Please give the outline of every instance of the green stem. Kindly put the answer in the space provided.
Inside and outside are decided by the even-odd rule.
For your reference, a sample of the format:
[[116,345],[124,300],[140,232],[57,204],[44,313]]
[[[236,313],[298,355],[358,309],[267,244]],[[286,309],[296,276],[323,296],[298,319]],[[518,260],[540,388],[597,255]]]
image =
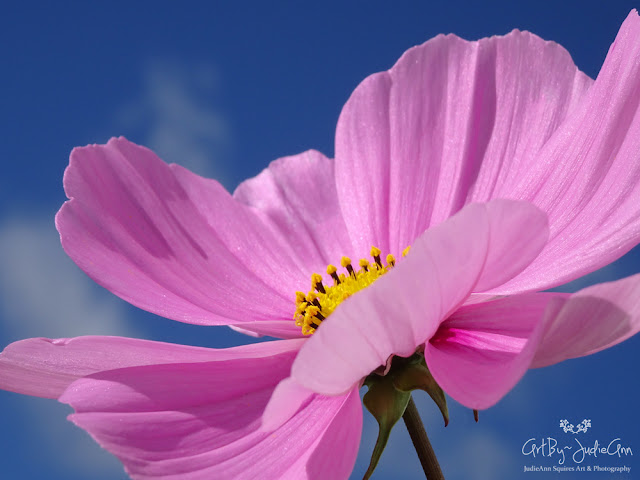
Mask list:
[[415,404],[411,396],[403,415],[403,419],[415,448],[427,479],[428,480],[444,480],[444,477],[433,449],[427,435]]

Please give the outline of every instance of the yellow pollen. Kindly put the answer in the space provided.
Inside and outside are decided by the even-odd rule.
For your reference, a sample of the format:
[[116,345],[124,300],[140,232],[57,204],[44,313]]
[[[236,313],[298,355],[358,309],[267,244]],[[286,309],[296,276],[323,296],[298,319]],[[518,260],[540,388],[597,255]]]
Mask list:
[[343,256],[341,260],[341,264],[344,269],[345,267],[347,271],[349,275],[350,276],[355,276],[355,272],[351,264],[351,260],[349,257]]
[[374,259],[379,268],[382,268],[382,263],[380,259],[381,250],[374,246],[371,249],[370,253],[371,255]]
[[395,258],[392,254],[388,254],[386,258],[387,265],[393,267],[395,264]]
[[409,246],[408,246],[403,250],[402,255],[403,257],[407,256],[407,255],[409,252],[411,247]]
[[324,284],[323,286],[322,280],[322,276],[316,273],[312,274],[311,288],[317,290],[318,292],[325,293]]
[[328,265],[326,270],[329,275],[333,278],[335,284],[340,284],[341,282],[340,278],[336,272],[337,272],[337,267],[333,266],[335,265],[329,264],[331,265]]
[[327,266],[326,272],[334,281],[333,286],[324,286],[322,276],[314,272],[311,277],[311,289],[306,295],[301,292],[296,292],[296,308],[294,316],[295,324],[301,328],[304,335],[309,335],[315,332],[320,325],[337,307],[344,300],[359,291],[367,287],[395,266],[395,257],[390,254],[385,257],[387,265],[383,266],[380,256],[382,252],[376,247],[371,247],[371,255],[376,263],[371,263],[365,259],[359,260],[359,271],[353,268],[350,258],[345,256],[341,258],[340,265],[345,269],[346,273],[338,273],[338,268],[331,264]]
[[306,313],[313,317],[314,316],[318,313],[319,313],[320,309],[316,306],[312,305],[308,307],[307,306]]

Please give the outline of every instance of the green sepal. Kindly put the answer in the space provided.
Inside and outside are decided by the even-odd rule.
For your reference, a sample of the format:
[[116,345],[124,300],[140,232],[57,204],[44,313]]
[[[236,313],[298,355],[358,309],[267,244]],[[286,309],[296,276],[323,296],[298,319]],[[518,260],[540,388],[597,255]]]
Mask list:
[[417,389],[420,389],[428,393],[441,412],[446,427],[449,422],[449,417],[448,408],[444,392],[434,379],[426,365],[423,357],[418,357],[414,355],[393,377],[393,383],[396,388],[401,391],[410,392]]
[[416,353],[410,357],[394,357],[390,367],[385,376],[381,372],[373,373],[366,378],[364,383],[368,387],[368,391],[363,398],[364,405],[377,421],[379,426],[379,432],[369,466],[362,480],[368,480],[377,466],[381,455],[388,441],[391,429],[403,415],[411,397],[411,391],[418,389],[423,390],[428,393],[441,411],[446,426],[448,425],[449,415],[445,395],[429,371],[422,353]]
[[403,415],[410,398],[411,393],[399,390],[394,385],[391,376],[381,376],[373,375],[367,378],[365,383],[368,387],[368,392],[364,395],[363,400],[364,405],[377,421],[379,426],[379,431],[378,435],[369,466],[362,480],[368,480],[373,473],[388,441],[391,430],[395,424]]

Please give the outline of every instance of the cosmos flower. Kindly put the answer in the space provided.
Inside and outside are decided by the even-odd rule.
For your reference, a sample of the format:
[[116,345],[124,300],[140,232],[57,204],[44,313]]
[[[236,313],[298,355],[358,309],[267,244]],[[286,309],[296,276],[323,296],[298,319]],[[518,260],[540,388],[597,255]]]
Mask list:
[[589,287],[573,295],[543,292],[612,262],[640,242],[640,20],[634,10],[624,22],[596,81],[579,72],[564,48],[523,31],[470,43],[454,36],[439,36],[406,52],[391,70],[370,76],[359,85],[343,109],[337,126],[335,162],[314,151],[275,161],[257,177],[246,181],[230,196],[218,183],[161,161],[155,154],[122,138],[74,150],[63,180],[68,199],[55,218],[65,252],[95,281],[135,306],[175,320],[202,325],[227,325],[251,335],[269,335],[282,340],[218,350],[115,337],[22,340],[6,347],[0,358],[0,386],[6,390],[57,399],[75,408],[70,418],[122,461],[130,475],[136,479],[285,478],[347,478],[353,467],[361,434],[362,409],[358,391],[364,380],[388,377],[397,358],[422,357],[437,384],[454,399],[474,410],[492,406],[513,387],[526,370],[597,352],[629,338],[640,329],[640,276]]

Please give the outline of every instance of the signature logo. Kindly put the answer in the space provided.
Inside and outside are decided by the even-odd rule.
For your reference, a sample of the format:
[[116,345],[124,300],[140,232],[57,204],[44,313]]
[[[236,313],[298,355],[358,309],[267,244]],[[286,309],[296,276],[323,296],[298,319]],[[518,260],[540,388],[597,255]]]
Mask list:
[[[568,438],[564,437],[567,441],[558,440],[552,436],[540,438],[530,438],[524,442],[521,451],[522,455],[537,458],[541,457],[556,460],[558,465],[563,465],[572,461],[576,466],[588,459],[595,460],[599,457],[616,457],[620,458],[633,456],[633,452],[630,446],[624,444],[623,440],[619,437],[604,442],[598,439],[592,440],[588,437],[576,435],[586,433],[592,426],[590,419],[585,419],[575,425],[571,423],[566,419],[561,419],[559,425],[564,433],[570,433],[577,436]],[[566,468],[575,468],[579,469],[585,467],[562,467]],[[546,470],[551,467],[539,467]]]
[[529,438],[523,445],[522,450],[522,454],[526,456],[531,455],[534,459],[538,456],[550,458],[557,457],[559,465],[563,465],[568,457],[572,459],[574,463],[579,464],[583,462],[589,456],[596,458],[600,455],[603,456],[616,456],[619,458],[633,455],[632,449],[623,445],[620,438],[616,438],[605,444],[601,444],[598,440],[595,440],[592,447],[584,445],[576,438],[574,438],[575,445],[560,445],[556,438],[551,437],[547,437],[538,442],[537,438]]
[[560,426],[564,431],[564,433],[569,433],[575,434],[582,433],[586,433],[591,426],[591,419],[585,419],[574,427],[574,425],[569,423],[567,419],[562,419],[564,420],[560,420]]

